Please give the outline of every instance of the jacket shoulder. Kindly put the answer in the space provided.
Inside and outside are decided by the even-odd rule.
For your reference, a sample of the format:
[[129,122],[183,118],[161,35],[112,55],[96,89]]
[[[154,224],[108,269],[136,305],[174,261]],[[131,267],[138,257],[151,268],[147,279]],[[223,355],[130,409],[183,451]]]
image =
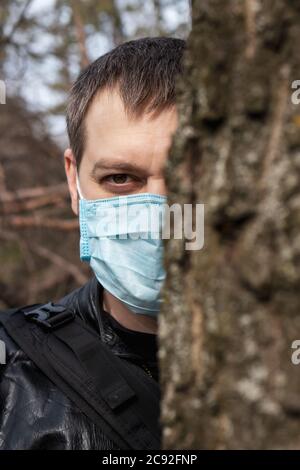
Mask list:
[[6,330],[3,324],[12,311],[0,311],[0,346],[5,347],[5,363],[0,364],[0,450],[42,449],[46,450],[65,449],[76,450],[84,449],[107,450],[120,449],[105,431],[89,419],[73,401],[43,373],[10,336]]

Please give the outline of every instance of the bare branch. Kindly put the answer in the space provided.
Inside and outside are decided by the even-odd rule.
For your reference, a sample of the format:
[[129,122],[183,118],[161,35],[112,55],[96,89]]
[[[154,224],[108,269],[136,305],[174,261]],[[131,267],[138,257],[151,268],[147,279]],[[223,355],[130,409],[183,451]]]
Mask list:
[[63,282],[70,276],[70,273],[63,270],[59,267],[55,265],[52,265],[42,272],[39,278],[38,282],[34,283],[32,288],[30,284],[30,292],[28,296],[27,303],[34,303],[41,293],[43,293]]
[[245,54],[248,59],[252,59],[254,57],[256,49],[256,33],[255,10],[255,5],[253,1],[254,0],[245,0],[245,18],[246,26],[247,42]]
[[61,207],[63,206],[67,206],[64,196],[57,194],[59,195],[54,195],[39,197],[34,198],[27,201],[25,200],[18,202],[11,202],[3,204],[1,209],[0,214],[4,215],[9,214],[14,214],[26,211],[32,211],[42,207],[52,205],[56,205]]
[[79,2],[72,0],[71,4],[73,15],[75,30],[79,46],[81,67],[84,68],[89,65],[90,61],[87,48],[86,41],[86,36],[83,22],[78,4]]
[[32,0],[26,0],[25,2],[18,18],[12,27],[11,30],[8,35],[4,36],[5,37],[0,38],[0,44],[10,44],[12,41],[14,35],[18,28],[20,27],[26,16],[26,13],[29,7],[32,2]]
[[37,216],[13,216],[5,218],[5,224],[18,228],[29,227],[37,227],[54,228],[58,230],[67,231],[72,231],[78,229],[79,227],[78,219],[63,220],[61,219],[47,219]]
[[0,202],[8,202],[20,200],[48,195],[55,194],[68,195],[68,187],[66,183],[61,183],[56,185],[32,188],[24,188],[19,190],[13,191],[5,191],[0,197]]
[[40,256],[48,260],[60,268],[72,275],[76,281],[80,284],[86,283],[88,279],[87,276],[82,273],[78,267],[67,260],[63,257],[44,247],[38,245],[34,245],[34,246],[30,248]]

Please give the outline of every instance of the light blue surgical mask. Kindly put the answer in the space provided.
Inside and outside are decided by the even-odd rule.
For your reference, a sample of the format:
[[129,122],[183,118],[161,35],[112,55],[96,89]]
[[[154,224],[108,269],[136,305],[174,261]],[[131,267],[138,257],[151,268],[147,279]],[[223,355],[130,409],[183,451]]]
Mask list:
[[149,193],[143,193],[92,200],[83,198],[78,178],[76,174],[77,189],[80,197],[79,204],[80,239],[80,259],[89,263],[97,278],[104,288],[125,304],[133,313],[157,316],[161,307],[162,302],[161,291],[166,275],[163,264],[163,241],[161,237],[162,225],[164,221],[164,210],[167,200],[166,196]]

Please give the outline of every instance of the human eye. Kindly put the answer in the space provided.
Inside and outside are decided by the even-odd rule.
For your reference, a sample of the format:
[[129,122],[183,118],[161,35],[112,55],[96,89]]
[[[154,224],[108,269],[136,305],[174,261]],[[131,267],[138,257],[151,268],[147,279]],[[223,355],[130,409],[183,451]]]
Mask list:
[[[123,173],[119,173],[121,174],[115,174],[109,175],[104,178],[105,180],[113,183],[118,185],[120,184],[124,184],[129,182],[131,177],[130,175]],[[111,181],[110,179],[111,177]],[[129,181],[128,180],[129,178]]]
[[129,192],[133,192],[140,189],[145,183],[145,182],[142,178],[125,173],[117,173],[104,176],[98,180],[98,184],[105,190],[115,194],[125,193]]

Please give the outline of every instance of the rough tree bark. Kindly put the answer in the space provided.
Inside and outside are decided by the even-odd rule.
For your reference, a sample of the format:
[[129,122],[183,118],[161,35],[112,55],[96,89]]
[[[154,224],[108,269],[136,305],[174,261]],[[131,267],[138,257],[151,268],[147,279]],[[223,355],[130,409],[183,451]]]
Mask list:
[[293,80],[300,79],[300,3],[296,0],[202,0],[193,2],[193,26],[185,61],[185,74],[178,84],[180,125],[172,146],[167,173],[170,203],[205,203],[205,244],[201,251],[186,251],[182,240],[166,240],[166,263],[168,274],[164,292],[167,302],[160,318],[160,346],[163,433],[164,448],[172,449],[271,448],[300,448],[300,366],[291,364],[292,342],[300,337],[300,107],[291,102]]

